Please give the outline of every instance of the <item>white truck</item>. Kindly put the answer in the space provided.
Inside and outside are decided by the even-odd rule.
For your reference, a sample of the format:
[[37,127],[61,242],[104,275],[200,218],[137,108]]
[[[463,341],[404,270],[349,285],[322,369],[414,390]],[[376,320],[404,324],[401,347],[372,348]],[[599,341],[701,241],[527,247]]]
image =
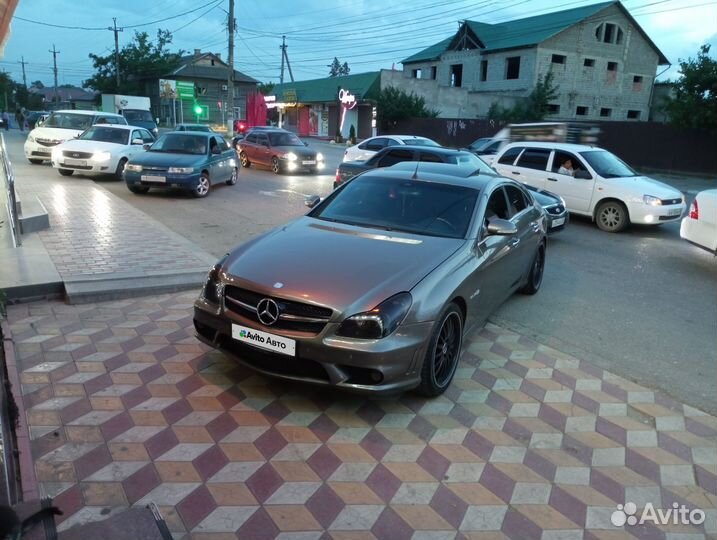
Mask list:
[[110,94],[103,94],[101,102],[102,111],[120,114],[125,117],[129,125],[145,128],[149,130],[157,137],[158,135],[158,127],[156,122],[151,113],[150,97],[140,96],[133,96]]

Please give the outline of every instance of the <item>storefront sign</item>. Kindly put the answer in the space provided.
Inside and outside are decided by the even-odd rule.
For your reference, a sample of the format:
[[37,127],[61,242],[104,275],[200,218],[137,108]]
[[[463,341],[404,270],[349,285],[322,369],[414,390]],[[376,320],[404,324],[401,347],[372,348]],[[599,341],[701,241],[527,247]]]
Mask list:
[[176,86],[177,94],[180,99],[195,99],[195,84],[192,82],[181,81],[177,81]]
[[265,95],[264,98],[265,103],[276,102],[276,96],[272,95]]
[[340,88],[338,96],[340,102],[344,108],[348,109],[352,109],[357,105],[356,97],[347,90]]
[[171,80],[159,79],[159,92],[160,98],[167,99],[176,99],[177,95],[176,80]]
[[297,97],[296,90],[294,89],[288,89],[283,91],[283,98],[284,102],[291,103],[296,103],[297,101]]

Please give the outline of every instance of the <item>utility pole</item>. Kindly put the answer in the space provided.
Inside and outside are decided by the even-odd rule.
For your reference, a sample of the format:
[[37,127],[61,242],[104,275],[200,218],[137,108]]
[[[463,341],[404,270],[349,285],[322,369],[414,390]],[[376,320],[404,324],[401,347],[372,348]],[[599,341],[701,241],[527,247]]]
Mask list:
[[227,83],[227,94],[228,98],[225,106],[228,131],[229,135],[233,133],[234,95],[234,44],[235,22],[234,16],[235,0],[229,0],[228,25],[228,63],[229,65]]
[[115,50],[115,67],[116,81],[117,91],[119,91],[120,81],[119,55],[118,32],[122,32],[124,28],[117,28],[116,17],[113,17],[113,27],[108,27],[107,29],[114,32]]
[[54,102],[59,101],[58,94],[58,80],[57,59],[57,55],[61,52],[56,50],[54,43],[53,48],[50,52],[53,54],[53,61],[54,83]]
[[27,89],[27,84],[26,77],[25,66],[26,62],[24,61],[24,57],[25,56],[21,57],[21,61],[23,78],[23,83],[26,89]]
[[280,80],[280,84],[283,84],[284,80],[284,68],[285,50],[286,46],[285,41],[285,36],[282,36],[282,44],[280,47],[281,51],[281,65]]

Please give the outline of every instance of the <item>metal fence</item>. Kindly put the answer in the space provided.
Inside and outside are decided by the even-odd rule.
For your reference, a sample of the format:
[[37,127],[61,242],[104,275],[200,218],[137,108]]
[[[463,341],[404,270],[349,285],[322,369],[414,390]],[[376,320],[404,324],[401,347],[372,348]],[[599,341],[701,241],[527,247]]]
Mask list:
[[6,191],[7,205],[7,210],[13,241],[15,247],[20,246],[22,242],[21,235],[19,217],[17,211],[18,206],[16,197],[14,177],[11,164],[7,152],[4,136],[0,133],[0,174],[2,174]]

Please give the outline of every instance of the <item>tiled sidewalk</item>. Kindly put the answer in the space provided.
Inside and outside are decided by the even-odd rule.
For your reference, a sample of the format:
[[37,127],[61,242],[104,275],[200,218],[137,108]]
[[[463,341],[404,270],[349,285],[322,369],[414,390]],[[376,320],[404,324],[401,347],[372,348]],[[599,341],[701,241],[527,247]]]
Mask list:
[[[154,501],[160,505],[176,538],[203,540],[377,540],[616,540],[626,538],[677,540],[717,539],[717,419],[491,324],[471,339],[454,383],[445,396],[431,401],[408,394],[398,398],[365,399],[272,380],[252,373],[194,340],[191,316],[192,293],[81,306],[47,303],[12,306],[9,316],[18,359],[39,490],[52,496],[65,513],[61,527],[104,517],[124,507]],[[704,510],[708,515],[704,526],[613,526],[609,520],[617,505],[629,502],[670,509],[673,502]]]

